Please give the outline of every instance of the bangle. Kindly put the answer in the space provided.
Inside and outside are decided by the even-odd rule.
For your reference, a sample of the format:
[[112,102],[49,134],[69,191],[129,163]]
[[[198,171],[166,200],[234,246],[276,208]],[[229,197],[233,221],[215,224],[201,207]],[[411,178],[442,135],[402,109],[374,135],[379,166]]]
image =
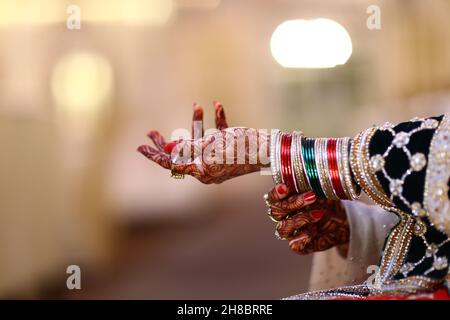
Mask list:
[[281,165],[282,181],[288,188],[291,192],[295,189],[293,177],[293,172],[291,164],[291,155],[292,135],[290,134],[283,134],[281,142]]
[[360,185],[355,183],[355,180],[353,174],[353,170],[350,169],[350,153],[352,152],[351,148],[353,148],[353,144],[350,138],[345,138],[341,141],[339,150],[340,150],[339,154],[340,158],[338,162],[341,166],[343,174],[343,180],[344,178],[343,184],[345,192],[347,195],[348,199],[352,200],[356,200],[360,197],[361,189]]
[[271,171],[274,183],[277,184],[281,183],[281,178],[280,174],[279,163],[277,160],[279,152],[279,148],[277,148],[279,138],[281,134],[280,130],[276,129],[277,130],[272,130],[271,134],[270,147],[270,153]]
[[328,155],[326,151],[326,146],[328,139],[322,138],[318,138],[320,139],[316,139],[315,148],[315,157],[316,163],[319,179],[320,184],[324,194],[327,199],[338,199],[333,190],[329,177],[329,172],[327,163],[327,159]]
[[305,175],[305,171],[303,165],[301,150],[301,142],[304,134],[297,132],[293,132],[293,138],[291,150],[291,157],[295,180],[297,184],[297,190],[300,194],[311,190],[308,183]]
[[341,177],[345,174],[339,170],[338,163],[338,154],[337,150],[338,142],[342,141],[342,139],[329,139],[327,145],[327,154],[328,166],[330,182],[333,188],[334,193],[338,199],[348,199],[348,197],[344,191],[343,184]]
[[291,179],[295,188],[296,193],[300,193],[299,181],[297,180],[297,176],[296,161],[299,159],[296,159],[296,152],[297,136],[297,132],[293,131],[291,138],[290,157],[290,165],[292,173]]
[[[283,133],[278,130],[272,130],[270,140],[270,150],[271,172],[275,184],[284,183],[291,192],[302,193],[312,190],[318,197],[336,200],[341,199],[347,199],[354,200],[359,198],[361,191],[361,187],[371,189],[367,192],[375,200],[380,200],[380,195],[377,189],[368,187],[374,184],[374,179],[366,169],[361,159],[354,156],[361,153],[363,148],[363,139],[364,134],[357,135],[354,144],[350,138],[322,138],[314,139],[304,137],[302,133],[295,131],[291,134]],[[359,179],[357,184],[352,173]],[[350,164],[350,154],[352,154],[352,164]]]
[[323,192],[321,188],[318,174],[315,159],[315,139],[307,138],[302,146],[302,151],[305,162],[306,173],[309,179],[310,184],[314,192],[318,198],[325,198],[325,194]]
[[305,183],[307,187],[308,190],[312,190],[312,185],[310,179],[308,175],[308,165],[306,162],[307,160],[306,155],[304,149],[307,142],[306,143],[307,138],[301,137],[299,139],[298,151],[301,161],[303,174],[305,178]]
[[370,139],[377,129],[373,127],[358,134],[354,140],[351,147],[351,167],[359,185],[361,186],[370,198],[377,203],[387,208],[393,207],[392,201],[385,195],[378,183],[370,173],[369,168],[369,160],[368,146]]

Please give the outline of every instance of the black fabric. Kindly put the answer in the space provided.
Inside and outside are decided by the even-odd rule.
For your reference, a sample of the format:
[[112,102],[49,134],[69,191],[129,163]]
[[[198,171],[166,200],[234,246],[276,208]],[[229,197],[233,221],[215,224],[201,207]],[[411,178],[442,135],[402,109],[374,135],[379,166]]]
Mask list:
[[[408,253],[405,259],[406,264],[409,262],[414,263],[420,261],[425,254],[426,250],[426,247],[421,237],[414,235],[412,239]],[[440,244],[448,238],[447,235],[432,227],[428,219],[426,218],[422,220],[427,225],[427,231],[424,236],[428,244]],[[408,276],[417,275],[423,275],[429,269],[430,269],[433,263],[433,257],[427,258],[409,273]],[[435,270],[426,275],[428,277],[438,279],[445,277],[449,269],[448,267],[441,270]],[[450,240],[438,250],[437,256],[445,256],[450,261]],[[404,278],[403,274],[399,273],[393,278],[398,279]]]
[[[426,167],[420,171],[411,173],[404,181],[402,194],[409,203],[418,202],[423,206],[424,197],[423,199],[426,171]],[[400,149],[393,147],[385,159],[385,171],[391,178],[400,179],[410,166],[407,155]],[[420,152],[426,156],[428,164],[429,149],[433,135],[436,129],[423,129],[411,135],[409,142],[406,146],[409,151],[413,154]],[[393,136],[388,130],[377,130],[371,140],[369,146],[369,153],[370,157],[376,154],[384,154],[393,141]],[[427,257],[407,275],[421,275],[437,279],[441,279],[447,275],[448,267],[441,270],[435,270],[425,275],[426,271],[432,267],[434,261],[432,257]],[[422,238],[418,236],[414,235],[404,262],[409,262],[414,263],[420,261],[425,255],[426,247]],[[426,224],[427,230],[424,236],[428,244],[440,244],[448,238],[446,234],[433,227],[428,219],[425,218],[421,220]],[[420,126],[421,121],[411,121],[398,124],[393,129],[395,133],[404,132],[409,132]],[[390,197],[389,181],[380,170],[376,175],[385,193]],[[398,197],[394,195],[393,202],[398,208],[407,213],[412,214],[411,209]],[[450,241],[440,247],[437,255],[446,257],[450,262]],[[397,273],[393,278],[400,279],[406,277],[401,273]],[[431,118],[440,122],[444,116],[440,116]]]
[[[410,203],[417,202],[423,204],[423,195],[425,180],[426,167],[419,172],[412,173],[405,181],[403,188],[403,195]],[[402,177],[409,167],[408,157],[401,149],[393,148],[389,153],[385,160],[385,168],[390,177],[397,179]],[[410,150],[411,154],[419,152],[425,154],[428,162],[428,155],[431,142],[435,129],[424,129],[412,135],[409,142],[406,147]],[[369,152],[370,156],[377,154],[384,154],[392,142],[393,138],[392,134],[386,130],[377,130],[371,140],[369,146]],[[404,132],[409,132],[420,126],[420,121],[406,122],[396,125],[393,129],[395,133]],[[386,194],[390,197],[389,182],[380,170],[376,175],[382,186]],[[402,202],[398,197],[394,197],[393,202],[402,210],[411,214],[411,209]],[[444,116],[440,116],[431,118],[440,122]]]

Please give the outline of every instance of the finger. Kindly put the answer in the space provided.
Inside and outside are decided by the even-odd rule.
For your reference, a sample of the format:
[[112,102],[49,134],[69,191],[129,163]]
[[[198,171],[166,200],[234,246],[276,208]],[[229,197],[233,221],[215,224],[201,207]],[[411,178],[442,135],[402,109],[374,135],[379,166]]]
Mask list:
[[149,159],[163,167],[167,169],[171,169],[171,160],[169,155],[163,152],[153,148],[147,145],[142,145],[136,150],[139,152]]
[[153,142],[159,151],[164,151],[164,149],[167,143],[166,142],[164,138],[159,132],[155,130],[152,130],[148,132],[147,135]]
[[288,194],[288,189],[286,185],[281,183],[272,188],[270,192],[268,194],[267,201],[268,199],[269,203],[274,203],[279,201],[285,198]]
[[203,109],[200,105],[195,102],[194,101],[193,108],[193,112],[192,133],[192,138],[195,139],[199,139],[204,136],[203,121]]
[[296,194],[285,199],[280,200],[275,202],[271,202],[272,209],[279,209],[283,211],[287,211],[291,212],[293,211],[297,211],[315,202],[317,198],[314,192],[310,191],[303,194]]
[[302,231],[297,234],[294,238],[289,241],[289,246],[291,250],[299,254],[307,254],[312,252],[314,250],[311,250],[310,246],[314,237],[315,237],[317,233],[317,229],[315,228],[309,228],[307,229]]
[[[306,254],[323,251],[338,245],[340,244],[334,241],[333,237],[330,237],[330,234],[326,234],[322,235],[317,232],[314,236],[311,237],[312,240],[304,247],[302,254]],[[347,254],[343,252],[341,252],[345,255]],[[345,248],[342,249],[345,251]],[[339,246],[338,249],[339,251]]]
[[216,128],[220,130],[222,130],[228,128],[228,124],[227,123],[225,114],[224,109],[221,103],[216,101],[214,101],[213,104],[214,104],[215,112],[215,118]]
[[300,212],[289,218],[278,222],[276,228],[281,237],[288,238],[294,236],[297,231],[305,226],[309,226],[316,223],[320,221],[325,214],[325,210],[313,210],[306,212]]
[[279,210],[277,209],[271,209],[270,211],[271,215],[276,221],[280,221],[287,217],[291,212]]

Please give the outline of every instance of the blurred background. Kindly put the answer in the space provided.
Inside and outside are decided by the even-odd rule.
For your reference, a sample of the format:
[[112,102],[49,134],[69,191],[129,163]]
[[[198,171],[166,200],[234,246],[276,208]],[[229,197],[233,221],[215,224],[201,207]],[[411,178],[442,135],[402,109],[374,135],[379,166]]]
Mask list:
[[[267,218],[262,195],[272,186],[271,177],[254,174],[214,186],[204,186],[193,179],[177,180],[136,152],[136,147],[148,141],[145,135],[150,129],[159,129],[168,139],[175,128],[190,128],[193,100],[205,106],[206,127],[213,126],[212,99],[224,103],[229,125],[304,131],[309,136],[349,136],[374,123],[406,120],[415,116],[434,115],[449,111],[450,69],[450,0],[388,0],[81,0],[1,0],[0,8],[0,298],[128,299],[206,299],[233,298],[274,299],[307,291],[312,256],[299,256],[290,252],[287,244],[273,238],[274,224]],[[67,290],[68,265],[78,265],[81,269],[81,290]]]

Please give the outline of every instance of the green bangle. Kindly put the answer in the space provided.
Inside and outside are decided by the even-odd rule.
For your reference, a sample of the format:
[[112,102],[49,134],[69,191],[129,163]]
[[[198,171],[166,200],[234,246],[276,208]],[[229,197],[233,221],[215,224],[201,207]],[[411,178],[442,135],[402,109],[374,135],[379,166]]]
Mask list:
[[314,145],[315,147],[315,139],[309,138],[305,140],[304,148],[302,150],[303,155],[305,159],[305,167],[307,176],[308,176],[311,187],[318,198],[325,198],[325,195],[321,187],[315,160]]

